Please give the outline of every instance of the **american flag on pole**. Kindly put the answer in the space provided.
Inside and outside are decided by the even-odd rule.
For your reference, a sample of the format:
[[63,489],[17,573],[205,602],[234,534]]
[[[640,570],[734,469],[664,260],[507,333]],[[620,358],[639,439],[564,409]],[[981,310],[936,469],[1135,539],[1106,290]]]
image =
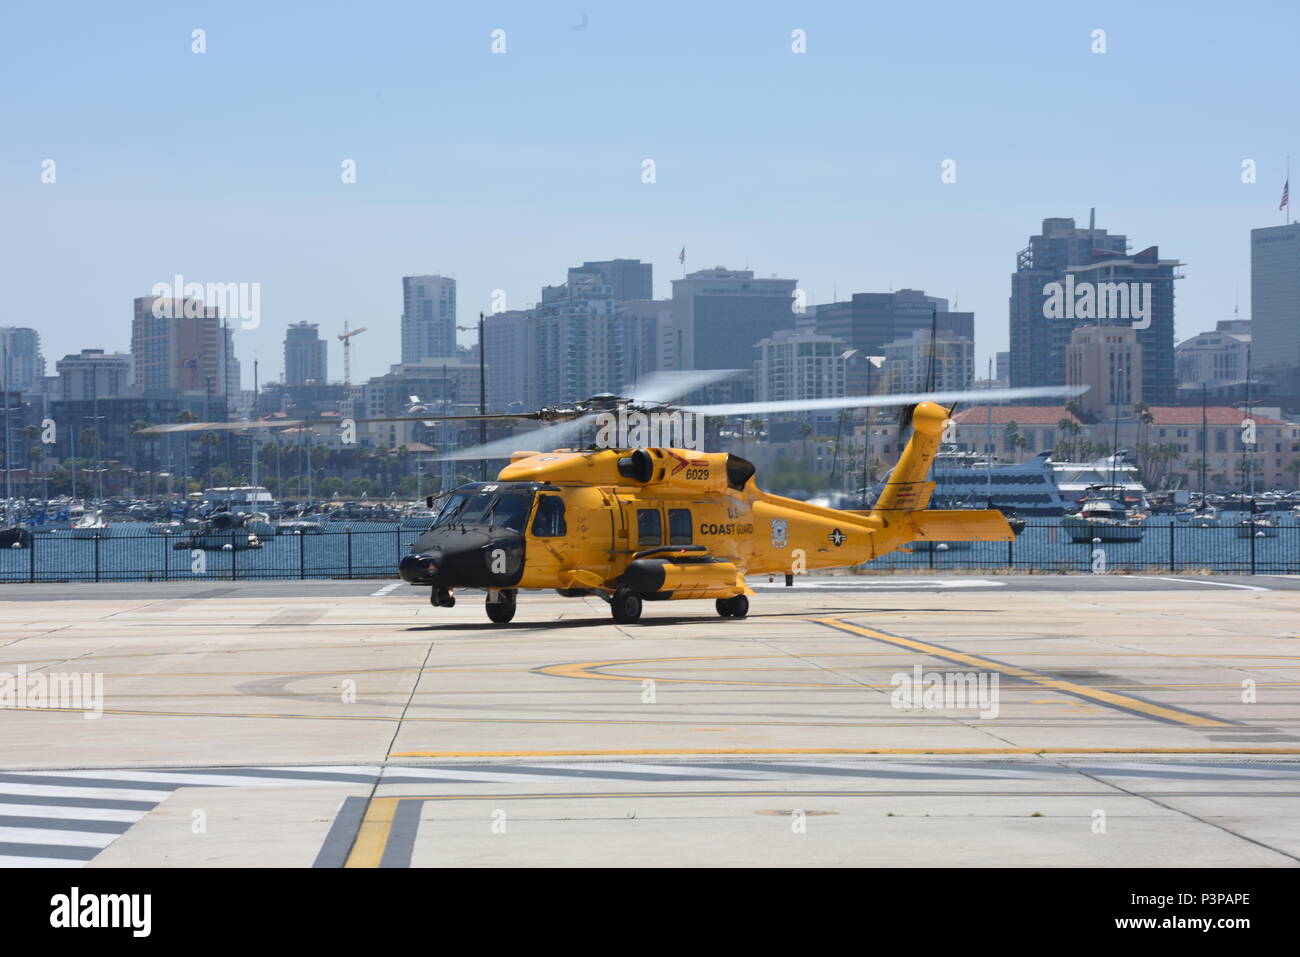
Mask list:
[[685,247],[683,246],[679,255],[679,263],[684,264],[685,256]]
[[1284,188],[1279,206],[1279,210],[1283,210],[1289,206],[1289,177],[1284,184]]

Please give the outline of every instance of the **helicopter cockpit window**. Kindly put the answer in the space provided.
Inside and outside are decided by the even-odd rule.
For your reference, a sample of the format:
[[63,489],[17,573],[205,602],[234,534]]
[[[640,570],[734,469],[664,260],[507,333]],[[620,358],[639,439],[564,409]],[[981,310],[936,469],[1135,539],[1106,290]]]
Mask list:
[[540,499],[532,527],[533,535],[540,537],[555,537],[564,536],[567,532],[563,499],[557,495],[543,495]]
[[453,493],[438,515],[432,527],[438,527],[447,525],[484,526],[522,531],[531,505],[531,495],[527,493],[484,491],[466,491]]
[[637,513],[638,535],[638,546],[657,546],[662,544],[662,523],[661,514],[658,509],[639,509]]
[[527,493],[501,493],[490,507],[487,523],[494,528],[501,528],[519,532],[523,531],[531,505],[532,495]]

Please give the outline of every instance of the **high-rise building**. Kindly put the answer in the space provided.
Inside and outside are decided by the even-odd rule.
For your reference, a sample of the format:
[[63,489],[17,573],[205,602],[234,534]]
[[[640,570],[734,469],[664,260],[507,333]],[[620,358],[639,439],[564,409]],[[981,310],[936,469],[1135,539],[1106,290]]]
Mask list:
[[1078,407],[1087,411],[1102,414],[1131,411],[1142,393],[1143,364],[1137,329],[1125,326],[1081,326],[1073,330],[1067,352],[1067,385],[1088,385],[1090,389],[1076,400]]
[[456,355],[456,280],[436,275],[403,276],[403,313],[401,321],[401,363],[416,363],[430,357],[451,357]]
[[108,353],[101,349],[83,349],[80,354],[67,356],[56,362],[56,370],[60,381],[59,396],[62,400],[78,400],[127,396],[131,377],[131,358],[130,354]]
[[846,354],[853,354],[840,339],[810,331],[786,329],[758,342],[760,357],[756,365],[755,398],[760,401],[775,401],[837,398],[846,395]]
[[45,373],[45,360],[40,351],[40,338],[36,330],[25,327],[0,327],[0,355],[3,359],[3,365],[0,369],[0,379],[7,390],[19,392],[38,391]]
[[1086,262],[1094,249],[1124,256],[1128,247],[1126,236],[1095,228],[1095,218],[1090,217],[1089,228],[1077,228],[1073,218],[1049,218],[1042,221],[1041,233],[1030,237],[1029,245],[1017,254],[1016,269],[1012,276],[1010,304],[1010,384],[1014,387],[1065,384],[1065,354],[1073,324],[1052,322],[1044,317],[1044,288],[1052,283],[1063,282],[1068,266]]
[[320,338],[317,324],[303,321],[288,326],[284,342],[284,382],[288,385],[302,385],[312,382],[324,385],[328,380],[328,341]]
[[150,296],[134,299],[131,350],[134,383],[146,397],[166,397],[188,392],[216,396],[239,391],[238,363],[234,356],[232,332],[223,328],[218,309],[193,299],[171,299]]
[[1251,314],[1254,364],[1256,368],[1291,372],[1300,368],[1300,224],[1293,223],[1289,225],[1259,228],[1251,230]]
[[582,276],[576,284],[549,288],[529,323],[529,347],[532,351],[535,374],[530,380],[530,393],[525,403],[532,408],[573,402],[604,392],[619,393],[626,383],[629,323],[618,312],[611,287],[596,276]]
[[886,357],[881,372],[885,391],[895,394],[968,389],[974,380],[974,346],[971,338],[940,331],[932,337],[929,327],[914,330],[907,336],[885,344],[880,351]]
[[485,376],[488,410],[496,412],[517,411],[525,408],[530,396],[530,384],[535,376],[534,355],[529,343],[531,312],[522,310],[512,310],[485,316],[483,330],[486,371]]
[[752,271],[718,267],[688,274],[685,278],[673,280],[673,319],[681,333],[680,369],[753,369],[760,356],[756,343],[792,325],[796,279],[755,279]]
[[853,348],[868,354],[878,354],[886,344],[910,338],[914,331],[923,330],[928,334],[933,324],[938,334],[947,334],[974,340],[974,314],[969,312],[950,312],[948,301],[944,298],[928,296],[921,290],[901,289],[893,293],[855,293],[849,301],[821,304],[816,307],[815,321],[818,332],[837,337]]
[[1136,330],[1143,365],[1141,399],[1151,404],[1172,404],[1176,399],[1174,348],[1174,282],[1180,262],[1160,259],[1156,245],[1128,256],[1126,237],[1094,228],[1076,229],[1073,219],[1046,219],[1041,235],[1031,237],[1030,246],[1019,254],[1010,303],[1011,386],[1065,385],[1067,376],[1067,354],[1073,329],[1087,325],[1126,326]]
[[571,286],[583,274],[593,274],[599,276],[603,284],[610,287],[611,298],[619,302],[631,300],[648,300],[653,298],[652,264],[632,259],[617,259],[608,261],[584,262],[581,267],[569,268],[568,281]]
[[1252,339],[1251,322],[1247,320],[1224,320],[1218,322],[1215,330],[1198,334],[1177,344],[1175,348],[1177,380],[1180,388],[1190,393],[1195,392],[1197,402],[1202,386],[1215,396],[1224,388],[1244,385],[1247,374],[1247,361]]

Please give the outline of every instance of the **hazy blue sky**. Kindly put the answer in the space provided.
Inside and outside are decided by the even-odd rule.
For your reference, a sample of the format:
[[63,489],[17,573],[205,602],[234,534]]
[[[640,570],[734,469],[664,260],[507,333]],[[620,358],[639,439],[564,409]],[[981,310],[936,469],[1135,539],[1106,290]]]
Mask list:
[[[1296,110],[1300,17],[1295,2],[991,3],[601,3],[562,3],[137,3],[7,4],[0,14],[0,180],[3,184],[0,323],[38,327],[48,361],[85,347],[129,348],[131,299],[179,272],[189,280],[261,282],[262,328],[235,336],[248,385],[255,355],[265,381],[280,376],[284,325],[308,319],[334,335],[346,320],[371,327],[354,349],[354,378],[381,373],[398,357],[401,274],[438,271],[458,278],[460,320],[466,325],[501,287],[511,308],[526,305],[583,259],[638,258],[654,263],[656,295],[667,296],[683,244],[689,270],[722,264],[798,279],[812,302],[911,285],[976,312],[979,360],[1007,344],[1007,297],[1016,254],[1045,217],[1097,215],[1099,224],[1187,263],[1176,299],[1180,340],[1230,316],[1236,294],[1249,316],[1249,228],[1282,222],[1277,208],[1288,152],[1300,160]],[[342,160],[356,160],[358,183],[340,183]],[[940,183],[940,163],[957,160],[957,183]],[[1241,183],[1241,162],[1258,162],[1258,184]],[[491,53],[491,30],[506,30],[507,53]],[[206,30],[207,53],[191,53],[192,29]],[[41,184],[41,162],[57,161],[57,183]],[[795,28],[807,31],[807,54],[790,52]],[[1090,52],[1092,30],[1105,29],[1107,53]],[[657,183],[640,182],[644,158],[656,160]],[[332,343],[331,368],[341,378],[341,352]]]

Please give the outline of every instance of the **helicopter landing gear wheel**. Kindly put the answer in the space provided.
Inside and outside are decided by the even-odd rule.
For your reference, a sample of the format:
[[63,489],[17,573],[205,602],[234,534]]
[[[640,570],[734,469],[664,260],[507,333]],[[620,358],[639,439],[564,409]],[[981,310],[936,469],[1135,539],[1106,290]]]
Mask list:
[[432,588],[430,595],[430,603],[437,607],[453,607],[455,604],[455,597],[448,588]]
[[489,591],[485,605],[488,617],[493,623],[504,624],[510,622],[513,618],[517,609],[517,590],[503,588],[495,591],[495,601],[493,592]]
[[615,592],[610,601],[614,623],[624,624],[633,623],[639,620],[642,610],[642,600],[639,595],[626,588],[620,588]]
[[718,614],[723,617],[742,618],[746,617],[749,605],[747,596],[742,594],[726,599],[717,599],[715,604]]

